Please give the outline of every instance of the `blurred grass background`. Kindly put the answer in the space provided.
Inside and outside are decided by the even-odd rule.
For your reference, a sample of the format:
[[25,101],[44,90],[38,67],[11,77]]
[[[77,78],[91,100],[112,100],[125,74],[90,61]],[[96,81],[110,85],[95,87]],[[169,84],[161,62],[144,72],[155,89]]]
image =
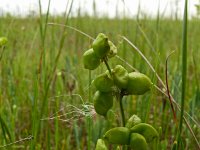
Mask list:
[[[168,76],[170,91],[176,101],[180,104],[181,98],[181,58],[182,20],[169,18],[162,18],[158,17],[154,19],[144,16],[140,18],[139,14],[136,19],[120,18],[110,19],[106,17],[102,18],[85,16],[79,16],[75,18],[71,18],[59,16],[55,17],[51,16],[41,15],[37,17],[30,16],[26,18],[16,18],[8,15],[0,18],[0,36],[7,36],[8,42],[3,53],[0,63],[0,146],[22,139],[30,135],[34,136],[34,139],[18,143],[2,149],[77,149],[94,149],[96,142],[108,128],[119,125],[120,117],[117,102],[109,114],[110,118],[106,120],[95,113],[92,104],[92,98],[95,90],[89,83],[89,71],[83,68],[82,59],[82,54],[91,46],[92,40],[71,29],[53,25],[47,25],[47,22],[65,24],[76,28],[94,37],[100,32],[107,34],[112,41],[118,46],[118,55],[135,68],[141,72],[147,74],[158,87],[161,87],[154,74],[140,55],[126,42],[119,36],[122,35],[126,37],[140,49],[154,67],[161,78],[165,83],[165,61],[167,56],[175,49],[175,53],[170,57],[168,64]],[[175,139],[176,133],[176,128],[168,99],[160,92],[155,89],[143,96],[136,96],[126,97],[124,101],[124,107],[127,120],[132,114],[136,114],[144,121],[150,123],[160,132],[159,149],[170,149]],[[200,121],[200,82],[200,68],[199,66],[200,54],[199,30],[200,22],[199,18],[192,18],[188,23],[188,68],[185,106],[185,110],[199,123]],[[183,142],[186,149],[197,149],[197,146],[187,127],[183,124]],[[116,58],[112,58],[109,62],[112,68],[117,64],[121,64],[126,67],[129,71],[134,71],[123,62]],[[189,119],[190,124],[197,138],[200,139],[200,129],[198,124],[193,122]],[[101,67],[96,70],[91,72],[91,81],[97,75],[105,71],[105,66],[101,63]]]

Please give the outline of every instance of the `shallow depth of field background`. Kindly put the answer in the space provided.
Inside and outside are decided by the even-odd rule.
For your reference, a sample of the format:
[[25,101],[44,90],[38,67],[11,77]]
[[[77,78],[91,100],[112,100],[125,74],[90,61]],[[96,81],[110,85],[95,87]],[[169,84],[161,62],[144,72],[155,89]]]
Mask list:
[[[176,3],[169,3],[165,12],[163,5],[161,10],[157,9],[152,14],[144,10],[137,2],[137,11],[132,15],[128,15],[130,8],[125,7],[127,1],[118,1],[120,5],[115,5],[115,10],[114,15],[110,17],[107,8],[104,13],[99,13],[99,4],[88,0],[86,4],[90,5],[91,13],[87,13],[84,8],[79,6],[76,2],[68,1],[64,3],[66,10],[59,14],[53,15],[53,10],[49,15],[48,10],[48,0],[43,8],[39,0],[36,4],[37,10],[31,11],[26,15],[10,12],[6,12],[6,8],[0,9],[0,37],[4,36],[8,38],[8,42],[4,50],[0,48],[0,87],[0,147],[18,141],[17,143],[0,149],[46,149],[81,150],[94,149],[97,139],[101,137],[107,128],[115,127],[120,125],[120,115],[117,102],[110,113],[110,118],[108,121],[94,112],[92,98],[95,91],[93,86],[90,85],[91,81],[99,74],[106,70],[104,64],[90,74],[88,70],[84,69],[82,61],[82,54],[91,46],[92,40],[76,31],[77,29],[95,38],[98,33],[102,32],[108,35],[118,48],[118,56],[125,61],[121,61],[117,56],[108,61],[112,68],[117,64],[121,64],[129,71],[134,71],[129,65],[150,77],[154,84],[162,89],[161,83],[157,79],[155,74],[141,56],[121,37],[124,36],[132,42],[143,54],[149,61],[165,84],[165,67],[167,57],[172,51],[176,51],[170,57],[168,63],[168,82],[171,94],[177,103],[181,103],[181,67],[182,18],[183,10],[181,5],[176,7]],[[168,98],[156,89],[154,89],[142,96],[134,96],[124,97],[123,103],[127,120],[133,114],[137,114],[143,121],[152,124],[160,133],[159,145],[160,149],[171,149],[176,135],[177,130]],[[190,3],[190,6],[196,4],[189,15],[188,27],[187,80],[185,107],[185,116],[197,139],[200,140],[200,44],[200,9],[198,9],[199,0],[194,3]],[[197,145],[187,126],[183,124],[183,141],[186,150],[193,150],[197,149]],[[49,4],[49,8],[55,7],[53,0]],[[180,112],[176,109],[177,117],[179,121]],[[173,6],[171,13],[166,10]],[[60,25],[66,25],[69,27],[64,27]],[[26,138],[31,136],[35,138]]]

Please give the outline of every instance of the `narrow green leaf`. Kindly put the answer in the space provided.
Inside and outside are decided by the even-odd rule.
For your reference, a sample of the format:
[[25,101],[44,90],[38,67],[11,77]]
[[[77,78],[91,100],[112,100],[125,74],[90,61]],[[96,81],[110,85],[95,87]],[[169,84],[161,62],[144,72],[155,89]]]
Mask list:
[[11,134],[8,127],[6,123],[1,116],[0,114],[0,122],[3,134],[3,135],[7,143],[8,141],[7,140],[7,136],[8,136],[10,141],[12,141]]
[[183,122],[184,112],[185,95],[186,87],[187,68],[187,23],[188,19],[187,14],[187,5],[188,1],[186,0],[185,0],[185,4],[184,13],[183,22],[182,39],[182,82],[181,99],[181,111],[179,127],[178,138],[178,147],[176,148],[179,148],[180,144],[181,137],[182,131]]

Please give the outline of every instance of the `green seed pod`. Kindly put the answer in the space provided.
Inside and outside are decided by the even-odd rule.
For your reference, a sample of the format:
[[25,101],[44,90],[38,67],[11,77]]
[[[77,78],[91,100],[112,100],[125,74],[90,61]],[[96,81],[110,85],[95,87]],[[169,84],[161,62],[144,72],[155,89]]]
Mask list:
[[6,37],[0,37],[0,47],[4,46],[7,42],[8,41]]
[[152,85],[152,83],[150,79],[145,75],[141,73],[136,72],[132,72],[128,74],[128,80],[127,89],[126,89],[128,93],[128,94],[141,95],[150,90],[150,89]]
[[130,139],[130,147],[134,150],[147,150],[148,148],[148,146],[145,138],[140,134],[136,133],[132,133]]
[[129,119],[126,124],[126,127],[129,128],[129,129],[138,124],[141,123],[141,119],[136,115],[132,115]]
[[128,145],[129,143],[130,130],[128,128],[124,127],[117,127],[113,128],[107,131],[104,136],[104,139],[108,141],[109,143],[114,144],[124,145]]
[[94,84],[97,89],[98,90],[102,92],[111,92],[113,89],[114,84],[112,79],[111,79],[107,73],[102,73],[104,74],[101,74],[98,76],[96,78],[93,83],[94,83]]
[[112,71],[114,83],[121,89],[123,88],[124,90],[127,86],[128,82],[128,72],[123,66],[119,65],[117,65]]
[[101,59],[105,57],[109,51],[110,49],[109,43],[108,42],[108,38],[105,34],[101,33],[99,33],[95,40],[94,40],[92,44],[92,48],[94,49],[94,52],[97,57]]
[[105,140],[99,139],[98,138],[95,150],[108,150],[108,149],[104,141]]
[[84,67],[86,69],[93,70],[97,68],[100,64],[100,59],[96,57],[96,55],[94,53],[93,49],[91,49],[87,50],[83,55],[83,59]]
[[155,129],[155,128],[148,124],[144,123],[141,123],[136,125],[130,129],[131,131],[131,133],[138,133],[144,136],[148,144],[150,142],[155,138],[158,138],[159,134],[158,133]]
[[107,113],[110,108],[111,110],[111,108],[113,105],[113,96],[111,92],[103,92],[97,91],[94,96],[94,107],[96,112],[100,115],[106,116]]
[[110,41],[108,41],[108,43],[110,47],[110,51],[108,52],[108,56],[109,58],[114,57],[117,53],[117,47]]

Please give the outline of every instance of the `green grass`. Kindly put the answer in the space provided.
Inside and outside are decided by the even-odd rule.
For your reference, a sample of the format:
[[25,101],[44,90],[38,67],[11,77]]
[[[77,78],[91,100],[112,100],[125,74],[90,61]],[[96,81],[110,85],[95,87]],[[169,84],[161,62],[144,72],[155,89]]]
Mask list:
[[[100,73],[104,72],[107,69],[103,63],[97,70],[90,72],[83,68],[82,59],[82,53],[91,46],[92,40],[74,30],[54,25],[47,25],[47,22],[59,23],[77,28],[91,36],[94,37],[100,32],[106,33],[109,37],[117,46],[119,51],[118,55],[133,67],[149,76],[159,88],[163,88],[155,74],[139,53],[136,52],[130,44],[124,40],[118,35],[122,35],[132,42],[148,60],[164,83],[165,83],[165,61],[170,52],[175,50],[175,52],[170,58],[168,64],[168,77],[171,94],[177,103],[181,104],[181,77],[182,70],[181,66],[182,62],[181,56],[182,52],[181,48],[182,36],[182,21],[178,20],[157,18],[158,19],[137,18],[137,20],[125,19],[116,19],[84,17],[70,18],[46,16],[41,16],[37,18],[32,17],[21,19],[8,16],[4,18],[0,18],[1,22],[0,27],[0,36],[7,36],[8,41],[0,62],[0,146],[15,142],[27,137],[33,135],[34,139],[16,143],[3,149],[25,148],[30,149],[93,149],[98,138],[109,128],[120,125],[120,110],[113,109],[109,120],[106,121],[98,115],[94,113],[92,106],[92,99],[94,92],[94,87],[90,85],[91,81]],[[168,149],[172,148],[172,144],[176,138],[176,128],[171,111],[170,104],[167,97],[156,89],[142,96],[135,96],[125,97],[123,103],[126,119],[134,113],[144,121],[152,124],[157,129],[161,130],[160,140],[158,145],[158,149]],[[184,110],[190,114],[196,121],[200,121],[199,84],[200,68],[198,64],[200,57],[199,29],[200,23],[198,19],[194,18],[188,21],[187,65],[188,67],[185,80],[188,84],[185,88],[185,105]],[[187,126],[183,121],[182,128],[182,141],[186,149],[198,149],[197,145]],[[200,139],[200,131],[199,124],[195,123],[185,114],[185,116],[189,123],[197,139]],[[113,58],[108,62],[112,69],[118,63],[126,67],[128,71],[134,70],[117,58]],[[38,69],[40,64],[42,51],[46,51],[42,56],[42,72]],[[181,112],[176,109],[177,115]],[[113,108],[118,108],[117,104]]]
[[188,15],[187,9],[188,11],[188,3],[187,5],[188,1],[186,0],[185,1],[184,16],[183,21],[182,44],[182,81],[181,98],[181,110],[180,119],[179,128],[178,137],[178,141],[177,150],[179,147],[183,147],[182,142],[181,144],[182,140],[181,135],[182,134],[183,122],[184,118],[183,120],[184,113],[185,101],[186,82],[187,72],[187,29],[188,17],[187,13]]

